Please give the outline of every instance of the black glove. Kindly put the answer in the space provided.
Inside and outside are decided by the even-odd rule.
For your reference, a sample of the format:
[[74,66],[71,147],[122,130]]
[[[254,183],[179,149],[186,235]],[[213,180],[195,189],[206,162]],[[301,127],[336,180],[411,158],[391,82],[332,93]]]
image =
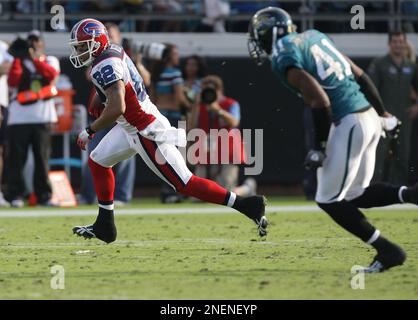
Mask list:
[[320,150],[310,150],[307,155],[304,162],[304,166],[306,170],[314,170],[322,166],[322,164],[326,156],[324,151]]

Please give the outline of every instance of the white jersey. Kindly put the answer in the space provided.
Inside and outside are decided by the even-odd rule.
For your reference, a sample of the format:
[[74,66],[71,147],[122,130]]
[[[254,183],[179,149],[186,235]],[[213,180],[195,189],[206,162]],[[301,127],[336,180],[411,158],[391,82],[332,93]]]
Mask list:
[[121,125],[128,133],[133,134],[143,130],[151,124],[156,118],[161,116],[157,108],[151,103],[147,94],[143,80],[133,62],[120,46],[112,43],[109,48],[104,51],[94,60],[91,71],[92,80],[98,94],[102,102],[106,105],[107,101],[105,90],[111,85],[117,81],[122,80],[125,86],[125,99],[126,109],[124,113],[117,119],[117,123]]

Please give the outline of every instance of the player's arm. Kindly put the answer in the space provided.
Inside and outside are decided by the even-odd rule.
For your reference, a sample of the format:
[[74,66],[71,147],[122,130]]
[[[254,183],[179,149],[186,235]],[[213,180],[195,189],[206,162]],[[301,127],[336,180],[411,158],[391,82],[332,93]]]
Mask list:
[[328,96],[316,79],[303,69],[292,67],[287,70],[286,78],[287,76],[287,82],[301,93],[304,102],[312,108],[312,112],[315,129],[315,141],[317,150],[324,150],[328,136],[330,125],[330,108],[331,104]]
[[345,59],[346,58],[350,65],[357,82],[359,85],[361,90],[365,95],[367,99],[371,104],[379,115],[383,117],[387,117],[391,116],[386,110],[384,106],[383,101],[375,85],[372,80],[367,74],[364,70],[359,67],[350,59],[346,55]]
[[301,93],[304,102],[312,108],[312,113],[315,130],[315,145],[314,150],[309,151],[305,159],[304,165],[307,170],[315,169],[321,166],[325,158],[325,149],[330,127],[330,110],[331,104],[328,96],[315,78],[301,68],[291,67],[287,70],[286,77],[288,83]]
[[93,138],[95,133],[112,125],[117,119],[121,115],[125,112],[126,107],[124,98],[125,96],[125,88],[124,84],[122,80],[118,80],[111,83],[105,90],[105,94],[107,97],[107,101],[106,106],[103,110],[100,116],[90,125],[81,132],[79,134],[77,138],[77,144],[82,150],[86,150],[86,147],[89,141]]
[[93,133],[101,130],[106,128],[110,126],[124,113],[126,108],[125,101],[125,88],[124,84],[122,80],[118,80],[110,85],[105,91],[105,94],[107,98],[106,106],[98,119],[97,119],[89,126]]

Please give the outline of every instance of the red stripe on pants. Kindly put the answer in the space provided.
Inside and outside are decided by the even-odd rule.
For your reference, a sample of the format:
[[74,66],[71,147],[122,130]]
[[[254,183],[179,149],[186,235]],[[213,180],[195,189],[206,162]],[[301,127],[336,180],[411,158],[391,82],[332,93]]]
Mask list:
[[[151,160],[154,164],[159,170],[162,175],[178,190],[182,188],[185,184],[178,175],[168,162],[161,164],[157,161],[157,151],[158,147],[155,142],[145,138],[140,137],[142,145],[143,145],[147,153]],[[161,163],[162,159],[159,159]]]

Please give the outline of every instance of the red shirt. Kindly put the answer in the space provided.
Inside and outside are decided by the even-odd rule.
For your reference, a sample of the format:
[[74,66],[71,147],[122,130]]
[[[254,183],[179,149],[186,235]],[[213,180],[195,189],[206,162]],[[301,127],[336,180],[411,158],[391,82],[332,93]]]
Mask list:
[[[218,164],[242,164],[246,162],[246,157],[240,130],[239,128],[230,127],[222,117],[215,111],[208,111],[206,104],[200,104],[199,109],[198,124],[198,128],[202,129],[210,138],[210,129],[215,129],[220,130],[218,139],[214,136],[217,142],[199,139],[196,142],[199,146],[195,154],[198,160],[197,164],[216,164],[216,158]],[[221,109],[230,112],[232,106],[236,106],[237,101],[231,98],[225,97],[219,102]],[[201,159],[199,159],[199,150],[203,150],[207,152],[207,163],[202,163]],[[210,142],[210,148],[208,146]]]

